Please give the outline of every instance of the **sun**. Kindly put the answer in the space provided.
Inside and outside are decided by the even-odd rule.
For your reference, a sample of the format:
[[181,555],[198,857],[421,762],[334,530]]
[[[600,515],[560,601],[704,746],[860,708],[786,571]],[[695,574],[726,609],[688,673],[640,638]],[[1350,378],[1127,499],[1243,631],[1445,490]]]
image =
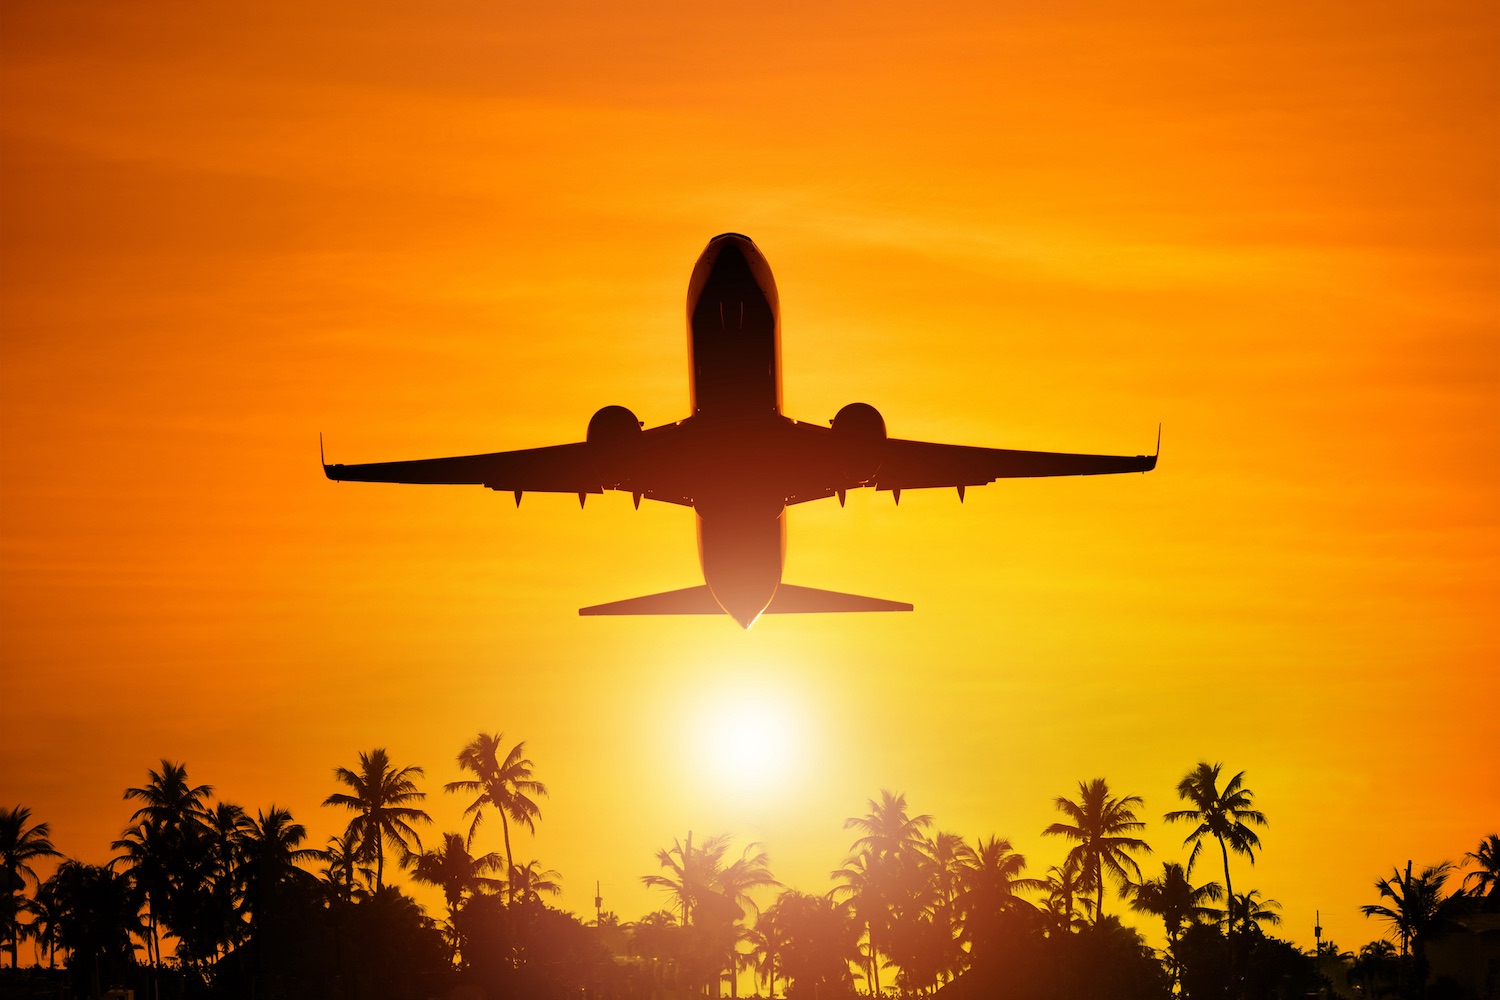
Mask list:
[[795,779],[804,750],[804,742],[794,703],[766,695],[721,692],[711,698],[694,713],[697,720],[689,751],[696,759],[697,769],[705,783],[726,793],[735,794],[784,788]]

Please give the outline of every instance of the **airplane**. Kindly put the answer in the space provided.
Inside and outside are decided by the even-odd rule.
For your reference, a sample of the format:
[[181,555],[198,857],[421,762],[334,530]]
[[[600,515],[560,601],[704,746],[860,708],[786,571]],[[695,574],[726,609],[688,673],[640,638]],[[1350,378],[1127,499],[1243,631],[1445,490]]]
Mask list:
[[962,503],[966,488],[1005,478],[1113,474],[1153,470],[1160,450],[1160,428],[1155,455],[1119,456],[1023,451],[924,442],[888,437],[883,415],[872,405],[858,401],[842,407],[826,426],[793,420],[782,413],[779,298],[771,269],[755,242],[741,233],[713,236],[694,265],[687,292],[690,416],[648,430],[629,408],[605,405],[590,418],[583,442],[479,455],[348,465],[322,463],[330,480],[419,484],[473,484],[512,494],[517,507],[526,492],[574,493],[580,502],[607,489],[629,492],[637,509],[644,498],[693,508],[703,585],[582,608],[580,616],[727,614],[747,630],[762,614],[912,611],[909,603],[783,584],[787,506],[836,496],[842,506],[849,490],[871,487],[892,493],[897,505],[904,490],[955,488]]

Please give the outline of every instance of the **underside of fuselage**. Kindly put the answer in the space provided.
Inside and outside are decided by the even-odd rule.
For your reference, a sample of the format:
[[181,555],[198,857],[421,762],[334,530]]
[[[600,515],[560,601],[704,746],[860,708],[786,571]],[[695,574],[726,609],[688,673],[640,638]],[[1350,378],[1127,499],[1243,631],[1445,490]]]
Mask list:
[[715,431],[716,454],[697,469],[700,477],[693,494],[700,564],[707,587],[722,609],[747,629],[770,604],[781,581],[785,549],[785,493],[777,484],[775,470],[764,466],[775,450],[770,446],[787,421],[781,414],[779,298],[769,266],[753,241],[736,233],[714,236],[696,262],[689,285],[687,304],[689,347],[691,420]]

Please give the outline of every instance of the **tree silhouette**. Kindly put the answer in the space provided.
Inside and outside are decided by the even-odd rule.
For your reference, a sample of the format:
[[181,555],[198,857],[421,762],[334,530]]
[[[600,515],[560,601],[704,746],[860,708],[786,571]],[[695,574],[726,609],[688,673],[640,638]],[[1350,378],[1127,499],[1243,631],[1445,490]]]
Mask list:
[[488,877],[486,873],[501,871],[505,862],[498,853],[492,852],[477,858],[470,855],[462,834],[450,832],[444,834],[442,847],[427,850],[414,859],[412,880],[439,887],[443,890],[449,913],[449,927],[455,938],[454,945],[461,964],[466,961],[465,952],[466,937],[459,913],[466,899],[487,889],[498,893],[504,887],[502,880]]
[[522,864],[515,865],[511,868],[508,882],[512,889],[512,894],[516,899],[515,905],[524,906],[543,906],[542,895],[554,897],[562,893],[561,873],[553,869],[540,869],[541,862],[534,859]]
[[1231,925],[1237,921],[1244,934],[1261,934],[1263,925],[1276,926],[1282,922],[1279,912],[1281,905],[1276,900],[1266,899],[1259,899],[1259,890],[1252,890],[1244,894],[1234,894],[1228,901]]
[[[1229,850],[1243,854],[1254,864],[1254,850],[1261,846],[1258,836],[1247,824],[1265,827],[1267,823],[1265,816],[1253,807],[1254,793],[1243,787],[1244,772],[1239,772],[1219,790],[1218,783],[1223,763],[1208,764],[1201,762],[1177,784],[1178,797],[1192,804],[1192,808],[1166,813],[1164,819],[1169,822],[1186,821],[1198,824],[1183,842],[1194,844],[1187,866],[1189,873],[1203,846],[1204,838],[1213,837],[1220,845],[1225,877],[1225,893],[1232,898],[1233,894],[1229,863]],[[1234,928],[1231,920],[1228,929],[1232,937]]]
[[1047,875],[1042,881],[1047,896],[1044,907],[1047,918],[1049,935],[1072,933],[1075,927],[1087,926],[1088,920],[1089,901],[1084,893],[1085,876],[1076,865],[1065,863],[1049,867]]
[[12,969],[17,968],[18,943],[22,930],[19,920],[23,893],[26,883],[39,886],[39,880],[31,865],[36,860],[47,857],[63,857],[51,844],[48,824],[44,822],[27,827],[31,809],[19,805],[12,808],[0,808],[0,881],[0,887],[5,893],[2,912],[4,940],[9,941]]
[[161,969],[161,929],[178,938],[181,957],[192,960],[202,957],[202,935],[193,933],[205,915],[201,897],[212,876],[205,870],[207,845],[204,828],[211,814],[205,803],[213,791],[210,785],[189,786],[185,765],[162,758],[160,771],[148,770],[148,783],[125,790],[123,798],[144,802],[130,817],[130,825],[111,847],[124,853],[114,860],[130,868],[133,888],[147,908],[147,922],[142,934],[153,969]]
[[1083,888],[1095,890],[1094,922],[1096,926],[1102,918],[1106,873],[1122,884],[1122,896],[1133,880],[1140,881],[1140,866],[1128,855],[1136,851],[1150,852],[1150,847],[1141,839],[1124,835],[1144,828],[1131,807],[1144,804],[1139,796],[1112,797],[1105,779],[1079,783],[1080,798],[1077,803],[1062,796],[1055,798],[1055,807],[1071,819],[1072,823],[1053,823],[1043,831],[1043,835],[1059,835],[1076,842],[1065,864],[1075,864],[1084,875]]
[[1464,877],[1462,885],[1467,889],[1470,882],[1474,882],[1474,887],[1469,892],[1474,896],[1493,900],[1500,895],[1500,834],[1492,833],[1482,840],[1477,850],[1465,854],[1465,861],[1476,864],[1476,870],[1468,872]]
[[368,753],[360,753],[360,766],[358,772],[342,767],[334,769],[335,779],[352,789],[353,793],[334,793],[324,800],[324,805],[341,806],[356,812],[347,829],[358,834],[361,859],[374,859],[376,864],[376,894],[383,888],[384,853],[387,845],[400,850],[403,865],[413,854],[412,844],[421,849],[420,838],[410,823],[432,821],[426,812],[408,804],[425,798],[425,793],[417,790],[412,776],[424,774],[422,767],[394,768],[385,749],[377,748]]
[[1425,868],[1416,876],[1412,876],[1410,863],[1405,873],[1395,868],[1391,877],[1375,881],[1375,887],[1382,898],[1390,901],[1390,905],[1377,904],[1365,905],[1360,908],[1366,917],[1378,916],[1389,922],[1401,941],[1401,956],[1404,960],[1411,949],[1421,967],[1426,933],[1436,920],[1441,902],[1443,884],[1454,871],[1454,864],[1445,861]]
[[852,854],[832,877],[844,879],[844,884],[835,887],[830,895],[845,894],[847,904],[865,926],[869,944],[868,966],[870,987],[878,995],[880,988],[880,954],[889,954],[890,932],[895,922],[903,916],[914,916],[920,873],[917,864],[923,842],[922,831],[933,823],[931,815],[908,816],[905,795],[882,789],[880,801],[869,800],[867,815],[845,819],[844,828],[859,830],[864,834],[851,845]]
[[42,888],[48,898],[58,947],[70,952],[68,966],[74,973],[87,978],[92,996],[101,996],[101,984],[133,964],[130,934],[140,928],[129,876],[111,871],[108,867],[88,865],[69,859],[62,862]]
[[1043,890],[1047,884],[1041,880],[1020,877],[1026,866],[1025,858],[1014,851],[1009,840],[992,836],[986,840],[981,840],[968,852],[972,861],[960,874],[961,891],[956,900],[956,908],[962,917],[964,930],[976,955],[998,950],[1005,925],[1005,917],[1018,911],[1030,911],[1033,923],[1038,916],[1031,905],[1017,896],[1016,891]]
[[1134,911],[1150,913],[1162,918],[1169,943],[1175,943],[1184,925],[1218,920],[1221,911],[1207,904],[1224,899],[1224,888],[1215,881],[1199,886],[1192,886],[1183,865],[1173,862],[1163,863],[1163,874],[1155,879],[1143,882],[1135,887],[1130,906]]
[[[472,778],[445,784],[445,792],[476,794],[476,798],[466,809],[464,815],[473,815],[466,846],[471,847],[486,806],[493,807],[499,815],[502,825],[506,870],[510,870],[514,862],[508,824],[513,821],[533,832],[541,811],[534,798],[548,796],[546,785],[533,779],[533,763],[524,757],[525,741],[519,742],[501,757],[504,735],[480,732],[456,757],[460,768],[476,776]],[[512,894],[508,901],[515,903]]]

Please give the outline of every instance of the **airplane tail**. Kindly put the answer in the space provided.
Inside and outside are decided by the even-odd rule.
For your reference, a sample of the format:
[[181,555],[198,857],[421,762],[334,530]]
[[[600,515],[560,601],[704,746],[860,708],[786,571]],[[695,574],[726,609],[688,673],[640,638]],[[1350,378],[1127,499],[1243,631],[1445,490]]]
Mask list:
[[[849,613],[856,612],[901,612],[913,610],[913,604],[781,583],[763,614]],[[580,616],[725,614],[706,584],[693,587],[618,601],[579,609]]]

